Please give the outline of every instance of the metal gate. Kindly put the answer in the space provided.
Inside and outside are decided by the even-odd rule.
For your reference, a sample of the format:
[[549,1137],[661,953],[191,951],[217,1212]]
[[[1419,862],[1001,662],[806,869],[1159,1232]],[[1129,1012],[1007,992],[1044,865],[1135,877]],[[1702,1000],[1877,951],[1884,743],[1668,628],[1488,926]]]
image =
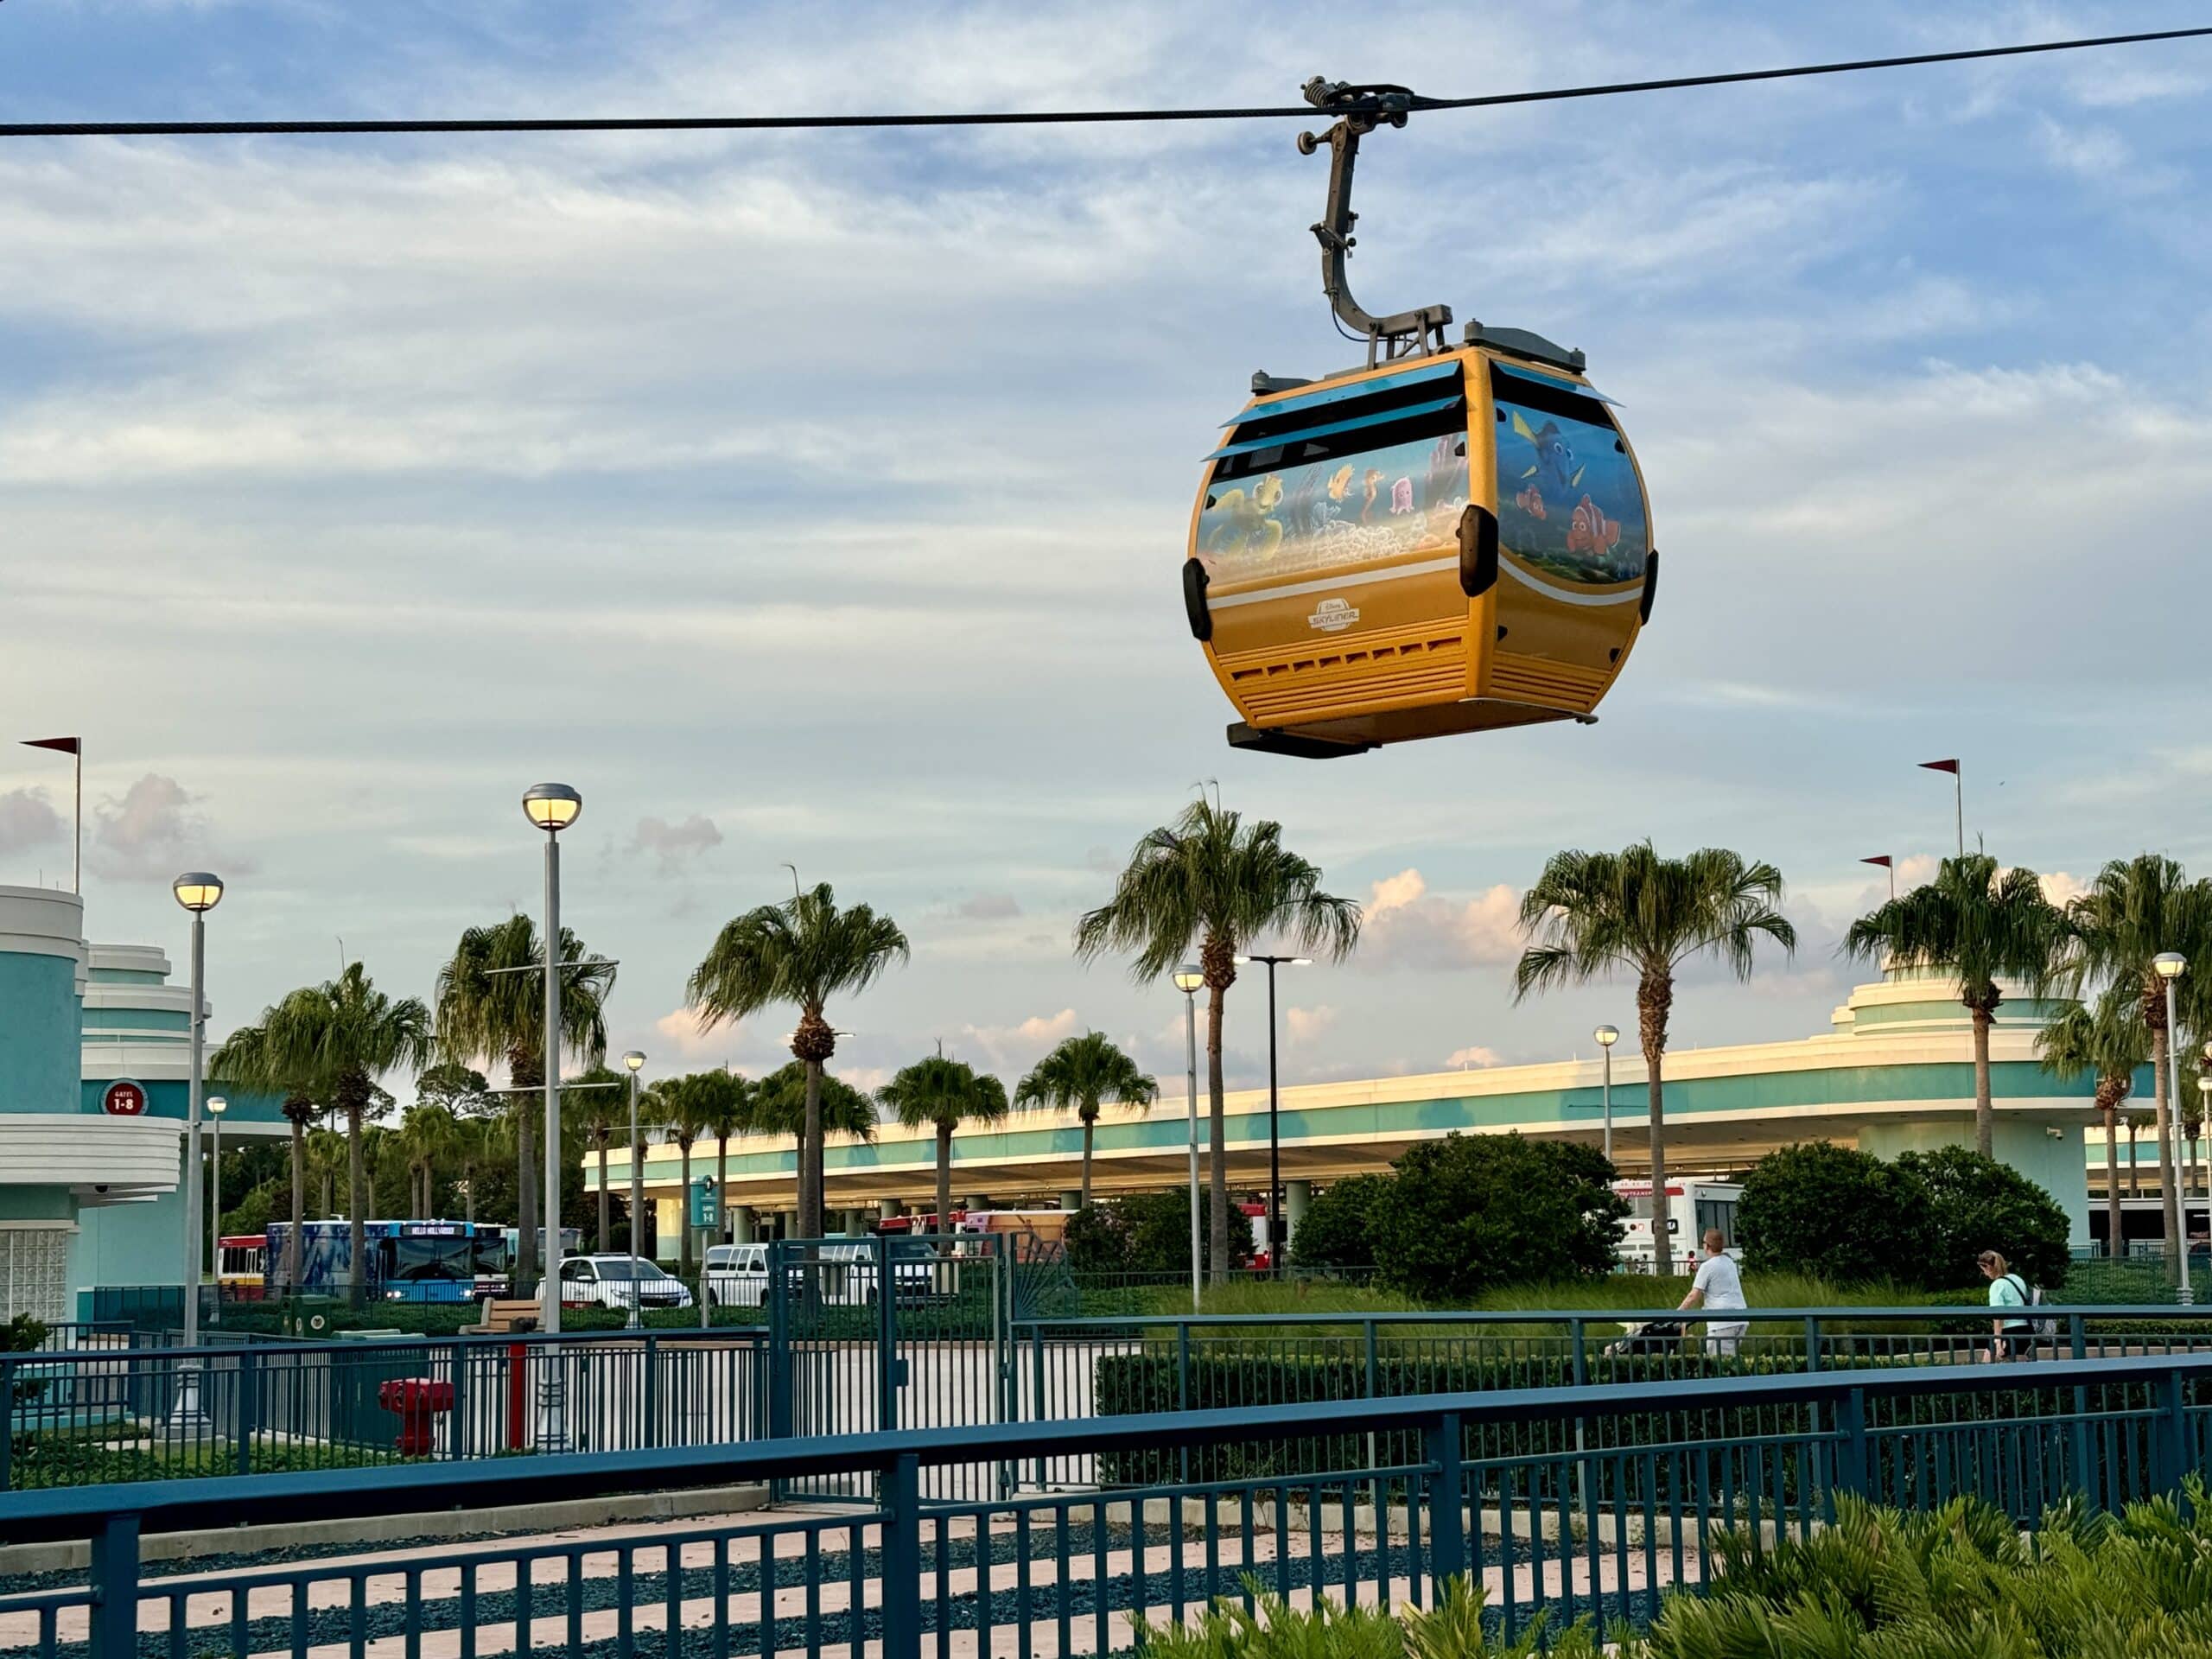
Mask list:
[[[989,1425],[1008,1421],[1009,1240],[998,1235],[887,1236],[776,1242],[767,1252],[768,1432],[771,1437],[866,1434],[889,1429]],[[943,1500],[980,1500],[1001,1496],[1012,1477],[1010,1466],[993,1463],[925,1470],[924,1497]],[[778,1482],[778,1497],[874,1501],[873,1477],[856,1474]]]

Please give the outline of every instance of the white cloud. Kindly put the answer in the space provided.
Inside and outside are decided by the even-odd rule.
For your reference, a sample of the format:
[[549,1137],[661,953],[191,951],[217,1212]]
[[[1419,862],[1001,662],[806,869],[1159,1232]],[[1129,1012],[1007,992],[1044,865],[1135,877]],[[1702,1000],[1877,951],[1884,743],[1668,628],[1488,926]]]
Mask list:
[[747,1035],[747,1027],[741,1022],[723,1022],[709,1028],[699,1013],[687,1007],[678,1007],[654,1020],[654,1032],[686,1060],[696,1060],[711,1055],[721,1056],[734,1052]]
[[1508,884],[1497,884],[1471,899],[1455,901],[1431,894],[1420,870],[1410,868],[1372,884],[1359,950],[1361,962],[1390,967],[1451,969],[1510,963],[1517,960],[1524,944],[1518,920],[1520,893]]
[[708,850],[721,844],[723,837],[713,821],[696,812],[673,826],[656,816],[640,818],[629,844],[632,852],[645,852],[654,859],[656,874],[664,877],[680,874]]
[[62,838],[67,831],[67,823],[50,804],[43,789],[19,788],[0,795],[0,854],[10,854]]
[[1052,1014],[1032,1015],[1013,1025],[992,1026],[965,1025],[960,1029],[960,1046],[980,1051],[980,1054],[963,1054],[961,1058],[985,1062],[981,1067],[1012,1078],[1025,1071],[1060,1041],[1084,1029],[1075,1008],[1067,1007]]
[[955,907],[955,913],[962,919],[981,921],[1003,920],[1020,917],[1022,913],[1020,904],[1011,895],[1001,893],[978,893],[963,899]]
[[1454,1051],[1447,1057],[1446,1066],[1451,1069],[1478,1069],[1501,1065],[1501,1058],[1496,1050],[1487,1046],[1476,1045],[1462,1047]]
[[1335,1027],[1339,1018],[1339,1010],[1334,1006],[1324,1004],[1310,1007],[1289,1007],[1285,1012],[1285,1030],[1287,1039],[1293,1046],[1300,1046],[1318,1040]]
[[216,873],[227,875],[251,874],[255,862],[235,853],[216,854],[209,845],[207,820],[194,807],[198,799],[172,777],[149,772],[130,785],[121,797],[104,798],[94,804],[86,867],[94,874],[121,880],[168,880],[193,862],[220,867]]

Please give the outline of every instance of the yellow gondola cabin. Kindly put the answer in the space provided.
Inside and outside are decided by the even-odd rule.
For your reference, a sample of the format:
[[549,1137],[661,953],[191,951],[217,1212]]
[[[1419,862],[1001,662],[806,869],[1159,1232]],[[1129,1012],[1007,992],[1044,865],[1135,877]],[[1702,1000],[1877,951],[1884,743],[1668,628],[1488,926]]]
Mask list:
[[1307,100],[1341,117],[1325,135],[1300,134],[1301,151],[1332,150],[1327,209],[1313,229],[1323,250],[1323,289],[1340,324],[1368,346],[1367,365],[1313,382],[1254,377],[1253,397],[1206,461],[1182,571],[1187,621],[1242,721],[1229,728],[1232,746],[1296,755],[1328,757],[1418,738],[1593,716],[1650,614],[1657,569],[1643,477],[1608,403],[1585,378],[1583,356],[1525,331],[1469,324],[1458,345],[1446,342],[1451,309],[1438,304],[1382,317],[1365,313],[1348,291],[1352,171],[1360,138],[1381,125],[1401,126],[1421,101],[1404,87],[1315,80],[1303,88]]

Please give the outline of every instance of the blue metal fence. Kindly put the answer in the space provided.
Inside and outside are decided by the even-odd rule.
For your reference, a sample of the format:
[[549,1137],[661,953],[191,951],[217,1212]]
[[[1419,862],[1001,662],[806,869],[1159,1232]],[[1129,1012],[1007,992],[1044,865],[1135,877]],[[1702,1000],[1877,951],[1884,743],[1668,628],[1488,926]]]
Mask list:
[[[90,1541],[86,1583],[0,1597],[0,1649],[64,1659],[212,1653],[555,1650],[572,1655],[829,1653],[878,1643],[886,1659],[954,1652],[1103,1653],[1129,1647],[1132,1618],[1181,1619],[1212,1599],[1263,1590],[1385,1605],[1433,1602],[1440,1581],[1465,1573],[1485,1587],[1495,1619],[1516,1631],[1538,1611],[1648,1620],[1667,1588],[1701,1584],[1720,1529],[1804,1535],[1830,1517],[1839,1492],[1916,1509],[1972,1492],[2030,1523],[2045,1503],[2072,1491],[2106,1509],[2168,1491],[2205,1463],[2212,1356],[2164,1356],[1424,1395],[1374,1402],[1350,1426],[1338,1403],[788,1440],[722,1447],[543,1456],[501,1467],[496,1490],[507,1501],[867,1475],[879,1495],[872,1510],[768,1515],[749,1521],[150,1578],[139,1559],[146,1533],[437,1509],[482,1500],[482,1471],[454,1464],[0,1494],[0,1537]],[[1004,1456],[1066,1465],[1140,1457],[1204,1463],[1236,1446],[1274,1448],[1271,1467],[1212,1479],[1167,1473],[1132,1489],[933,1503],[925,1473]],[[1485,1455],[1507,1430],[1546,1452]]]
[[[1986,1306],[1921,1306],[1732,1310],[1728,1319],[1747,1327],[1741,1336],[1713,1337],[1707,1323],[1669,1310],[1621,1310],[1325,1313],[1025,1319],[1013,1321],[1008,1416],[1031,1421],[1209,1407],[1265,1406],[1319,1399],[1365,1400],[1463,1389],[1550,1386],[1719,1376],[1757,1371],[1965,1363],[1988,1358],[1993,1333]],[[2114,1305],[2039,1309],[2029,1351],[2044,1359],[2212,1351],[2212,1307]],[[1651,1321],[1670,1327],[1663,1338],[1637,1333]]]

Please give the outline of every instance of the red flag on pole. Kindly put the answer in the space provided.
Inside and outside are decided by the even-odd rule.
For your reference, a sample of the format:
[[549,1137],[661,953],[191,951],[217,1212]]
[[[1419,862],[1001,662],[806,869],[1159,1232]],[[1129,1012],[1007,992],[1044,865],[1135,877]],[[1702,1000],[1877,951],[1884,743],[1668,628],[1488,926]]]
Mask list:
[[73,736],[21,741],[21,746],[38,747],[76,755],[81,753],[81,740]]
[[1894,868],[1891,855],[1884,855],[1863,858],[1858,861],[1886,868]]
[[1960,769],[1960,761],[1956,759],[1947,759],[1916,764],[1922,768],[1946,772],[1957,776]]

